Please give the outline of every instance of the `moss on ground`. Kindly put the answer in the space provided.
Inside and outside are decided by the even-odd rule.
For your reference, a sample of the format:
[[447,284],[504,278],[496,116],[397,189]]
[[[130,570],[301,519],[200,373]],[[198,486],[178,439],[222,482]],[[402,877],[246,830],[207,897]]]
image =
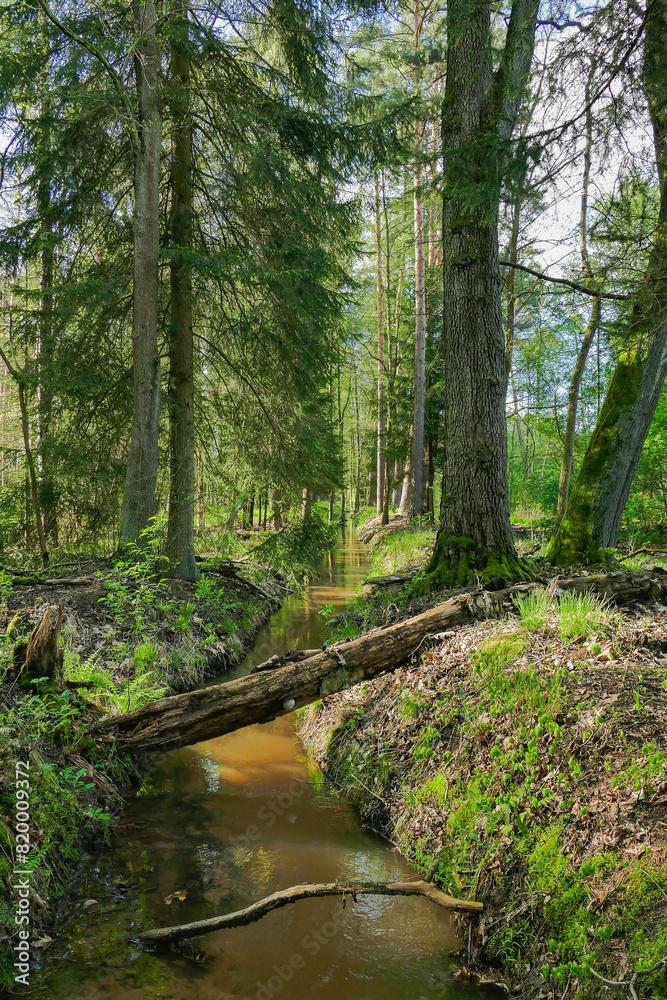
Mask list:
[[662,802],[667,796],[667,670],[644,651],[650,634],[658,645],[667,639],[660,619],[626,619],[603,608],[564,609],[570,623],[564,626],[557,603],[547,608],[526,608],[526,621],[485,622],[461,628],[422,656],[420,663],[328,699],[302,721],[305,744],[315,748],[317,762],[357,804],[366,823],[390,838],[418,866],[455,895],[483,900],[485,914],[472,924],[472,963],[499,965],[511,986],[523,989],[522,995],[586,1000],[616,995],[594,973],[611,980],[634,977],[633,988],[641,998],[667,999],[667,904],[667,829]]

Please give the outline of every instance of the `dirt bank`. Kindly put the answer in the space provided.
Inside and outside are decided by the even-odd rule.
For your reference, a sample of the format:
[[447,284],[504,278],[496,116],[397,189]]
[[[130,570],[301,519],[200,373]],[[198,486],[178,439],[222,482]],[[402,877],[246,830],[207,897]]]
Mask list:
[[[184,690],[242,660],[257,632],[277,608],[286,590],[276,578],[263,579],[261,585],[218,573],[206,574],[199,584],[157,580],[148,574],[110,572],[74,584],[56,581],[4,588],[0,610],[0,955],[0,992],[15,988],[17,931],[15,920],[20,902],[19,881],[28,877],[27,907],[33,963],[51,942],[48,932],[65,902],[68,881],[81,864],[85,852],[107,848],[109,830],[119,816],[127,798],[138,790],[146,763],[96,743],[85,734],[86,726],[105,712],[126,710],[169,691]],[[65,689],[34,677],[29,682],[21,672],[19,649],[49,607],[63,606],[62,653]],[[30,875],[16,875],[18,868]]]
[[[594,602],[575,599],[568,604],[545,600],[504,621],[488,621],[450,631],[416,653],[411,666],[329,698],[303,712],[299,732],[322,770],[356,801],[365,823],[386,837],[452,894],[484,901],[485,911],[467,927],[468,968],[497,967],[517,994],[527,997],[667,997],[667,609],[661,606],[630,608],[621,613]],[[391,596],[383,587],[382,608],[401,614],[401,588]],[[370,601],[364,621],[381,625],[382,611]],[[341,625],[344,630],[360,612],[358,607]]]

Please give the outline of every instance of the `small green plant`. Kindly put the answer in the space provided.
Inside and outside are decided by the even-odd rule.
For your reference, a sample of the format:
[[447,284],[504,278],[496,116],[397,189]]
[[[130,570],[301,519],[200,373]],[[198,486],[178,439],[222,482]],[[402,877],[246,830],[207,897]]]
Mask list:
[[561,598],[557,615],[561,640],[567,642],[576,639],[584,640],[600,633],[609,634],[618,615],[610,609],[609,601],[592,593],[577,594],[573,593],[564,593]]
[[403,691],[400,701],[400,713],[406,721],[412,721],[418,718],[424,706],[424,700],[422,696],[418,694],[413,694]]
[[132,658],[135,666],[137,670],[145,670],[155,664],[159,656],[159,652],[157,648],[153,643],[145,642],[138,645],[135,649]]
[[522,625],[527,631],[538,631],[543,629],[548,619],[554,610],[553,600],[544,589],[536,593],[534,592],[524,596],[520,595],[516,597]]
[[436,746],[440,739],[440,734],[438,730],[431,726],[426,726],[421,731],[416,739],[412,753],[412,759],[417,763],[423,762],[428,760],[435,755],[436,750]]
[[191,621],[194,614],[195,608],[194,604],[189,601],[181,606],[178,616],[174,623],[175,630],[184,633],[189,632],[191,625]]

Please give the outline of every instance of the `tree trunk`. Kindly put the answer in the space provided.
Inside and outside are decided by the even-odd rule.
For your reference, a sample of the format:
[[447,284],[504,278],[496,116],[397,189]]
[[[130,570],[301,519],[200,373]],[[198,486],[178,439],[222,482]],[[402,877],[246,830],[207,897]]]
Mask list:
[[[411,460],[411,455],[408,455],[405,463],[399,508],[399,515],[403,517],[407,517],[410,509],[410,499],[412,487]],[[412,429],[410,429],[410,436],[412,433]]]
[[310,520],[312,509],[312,496],[310,488],[306,484],[303,488],[302,518],[304,522]]
[[[526,584],[520,587],[491,592],[481,591],[459,595],[404,621],[328,648],[304,659],[298,659],[295,653],[287,663],[280,660],[274,670],[266,662],[262,671],[224,683],[164,698],[122,715],[105,717],[92,725],[89,731],[92,736],[108,734],[117,750],[135,752],[166,751],[212,739],[252,724],[265,722],[289,713],[302,706],[398,667],[413,655],[424,641],[442,631],[500,611],[506,612],[510,596],[518,591],[526,593],[545,591],[541,584]],[[629,573],[582,577],[558,581],[561,589],[581,593],[591,590],[619,603],[662,598],[667,592],[667,571],[655,569],[650,573]]]
[[47,566],[49,561],[49,555],[47,547],[39,499],[39,492],[34,460],[30,442],[30,438],[28,412],[23,382],[18,380],[17,385],[22,429],[26,459],[28,470],[30,489],[30,493],[40,549],[43,568]]
[[167,536],[168,576],[195,582],[201,577],[195,559],[194,531],[195,491],[194,357],[192,307],[192,277],[189,256],[192,251],[192,126],[190,114],[190,74],[188,26],[188,9],[184,6],[172,25],[171,54],[171,101],[172,117],[171,181],[172,191],[171,234],[171,304],[169,350],[170,493]]
[[160,396],[160,362],[157,337],[159,236],[159,191],[161,135],[156,34],[156,10],[154,0],[132,0],[135,32],[134,68],[139,112],[134,164],[134,204],[133,307],[132,330],[134,400],[130,447],[121,515],[120,546],[137,541],[155,513],[155,491],[157,475]]
[[476,574],[484,578],[521,575],[510,524],[505,405],[505,346],[501,312],[501,287],[499,271],[497,214],[504,167],[501,150],[508,147],[531,64],[537,13],[537,0],[514,0],[503,53],[496,71],[492,73],[490,6],[480,0],[451,0],[447,12],[447,77],[442,128],[444,149],[443,254],[445,296],[443,322],[444,372],[444,471],[440,531],[422,588],[464,583]]
[[54,241],[50,217],[51,207],[51,188],[50,171],[47,165],[53,155],[50,140],[50,124],[51,104],[47,97],[43,110],[43,126],[41,131],[40,154],[42,158],[42,174],[38,186],[38,205],[40,220],[41,261],[40,278],[39,365],[39,443],[38,448],[41,465],[40,503],[44,516],[44,529],[46,537],[50,537],[54,545],[58,545],[57,503],[54,471],[52,467],[53,453],[52,428],[53,413],[52,368],[54,349],[53,318]]
[[376,507],[377,514],[381,515],[384,492],[385,466],[385,424],[384,401],[384,343],[383,310],[382,261],[380,203],[377,171],[375,177],[376,248],[377,280],[378,347],[377,376],[377,474]]
[[[421,156],[422,123],[415,119],[414,127],[413,203],[415,254],[415,359],[412,437],[412,489],[408,511],[408,518],[421,516],[424,496],[424,432],[425,410],[426,334],[426,297],[425,274],[424,220]],[[419,7],[415,2],[414,15],[414,50],[418,52],[423,21],[419,15]],[[420,87],[419,60],[415,60],[415,92],[418,97]]]
[[361,449],[360,426],[358,379],[357,371],[355,362],[354,376],[355,382],[355,458],[356,462],[355,489],[355,513],[359,511],[360,507],[361,475]]
[[648,0],[646,15],[644,69],[644,86],[653,129],[660,197],[658,222],[646,275],[635,294],[628,318],[627,340],[621,351],[595,427],[560,525],[549,546],[546,559],[555,564],[568,565],[576,562],[605,560],[605,550],[616,546],[621,519],[646,437],[658,403],[667,371],[667,325],[664,318],[667,304],[667,174],[667,51],[663,42],[667,34],[667,3],[663,0]]
[[281,490],[277,488],[273,490],[272,497],[272,515],[274,532],[280,530],[282,527],[281,498]]
[[[566,509],[574,452],[577,411],[581,384],[589,352],[599,327],[601,316],[601,300],[598,296],[593,301],[590,318],[580,347],[571,381],[568,398],[568,409],[559,484],[558,504],[554,528],[554,533],[558,530]],[[584,273],[588,282],[593,282],[593,274],[588,251],[587,236],[587,219],[588,195],[591,161],[593,119],[590,104],[590,93],[594,66],[593,62],[586,88],[585,97],[587,109],[586,114],[586,137],[579,226],[579,241]]]
[[390,466],[388,465],[386,469],[385,490],[385,494],[383,502],[381,520],[381,525],[387,525],[389,522],[389,512],[391,489],[391,483]]
[[[507,285],[507,324],[505,338],[505,394],[507,394],[512,370],[512,366],[516,319],[516,270],[511,266],[508,270]],[[521,207],[521,200],[518,195],[513,205],[512,224],[509,251],[509,259],[512,264],[516,263],[518,258],[518,242]]]

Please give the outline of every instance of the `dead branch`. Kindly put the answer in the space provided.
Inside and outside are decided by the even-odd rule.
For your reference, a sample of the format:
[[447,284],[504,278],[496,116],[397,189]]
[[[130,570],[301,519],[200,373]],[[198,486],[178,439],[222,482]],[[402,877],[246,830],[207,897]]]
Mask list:
[[172,927],[151,929],[135,936],[142,943],[163,945],[218,930],[247,925],[260,919],[275,909],[303,899],[327,896],[349,896],[356,900],[357,895],[423,896],[440,907],[458,912],[482,912],[483,903],[458,899],[443,892],[427,881],[413,882],[381,883],[355,883],[344,885],[336,883],[316,883],[299,885],[277,892],[238,911]]

